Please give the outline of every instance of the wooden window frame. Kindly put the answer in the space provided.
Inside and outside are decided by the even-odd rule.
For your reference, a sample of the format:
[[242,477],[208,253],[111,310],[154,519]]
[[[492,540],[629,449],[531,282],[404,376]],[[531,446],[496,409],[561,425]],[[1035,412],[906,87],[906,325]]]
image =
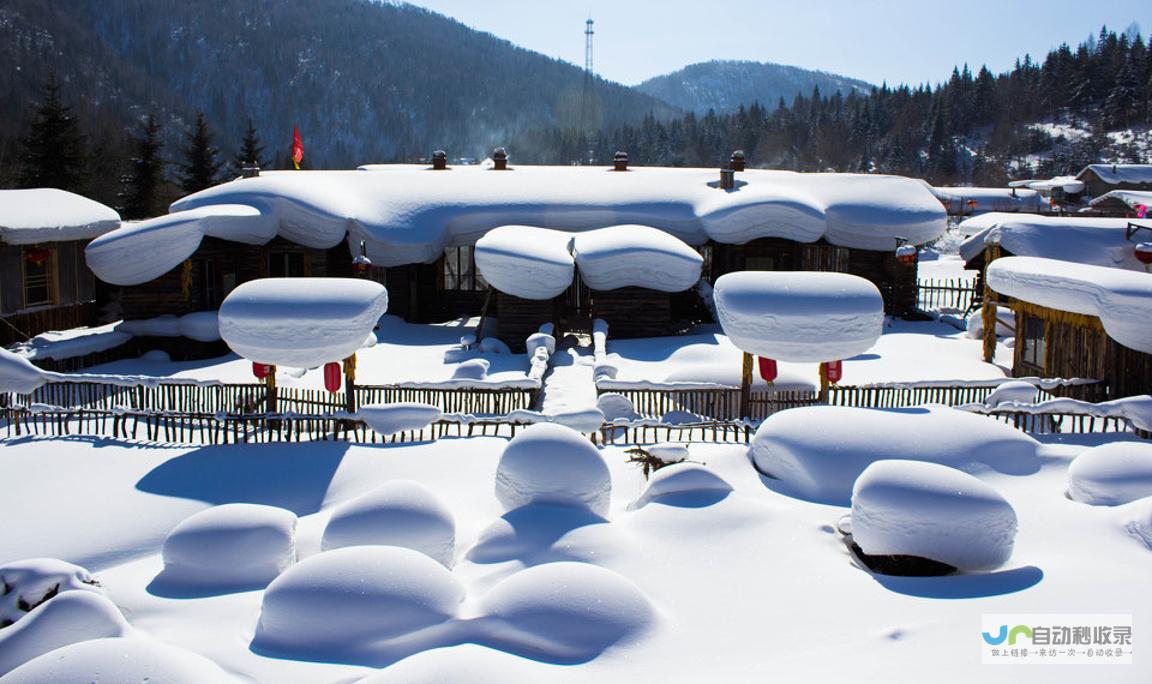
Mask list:
[[482,292],[487,290],[489,286],[480,273],[475,262],[475,248],[470,245],[447,247],[441,257],[437,280],[441,290],[452,292]]
[[1047,321],[1041,317],[1024,313],[1017,322],[1020,327],[1020,359],[1021,365],[1034,370],[1040,375],[1045,375],[1047,367],[1047,360],[1049,325]]
[[[22,309],[57,306],[59,302],[58,263],[58,252],[55,245],[44,247],[50,254],[45,261],[45,272],[43,276],[43,284],[37,283],[30,286],[29,281],[27,250],[42,247],[38,245],[30,245],[21,248],[21,297]],[[29,289],[33,287],[38,288],[42,286],[47,289],[47,300],[33,302],[29,301]]]

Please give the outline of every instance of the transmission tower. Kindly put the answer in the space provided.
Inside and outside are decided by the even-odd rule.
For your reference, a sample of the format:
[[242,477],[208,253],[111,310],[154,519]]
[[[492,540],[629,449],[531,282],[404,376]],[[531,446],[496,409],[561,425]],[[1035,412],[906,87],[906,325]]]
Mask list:
[[593,70],[593,41],[594,31],[593,26],[594,22],[592,18],[586,20],[586,28],[585,32],[586,40],[585,70],[588,75],[592,74]]

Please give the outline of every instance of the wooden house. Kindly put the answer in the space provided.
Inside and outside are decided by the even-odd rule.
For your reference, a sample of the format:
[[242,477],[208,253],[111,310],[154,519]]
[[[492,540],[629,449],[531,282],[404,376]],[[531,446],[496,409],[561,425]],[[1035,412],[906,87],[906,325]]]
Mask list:
[[1095,215],[1123,218],[1143,218],[1152,212],[1152,191],[1120,190],[1113,190],[1091,200],[1090,205]]
[[1112,191],[1119,190],[1152,191],[1152,164],[1091,164],[1084,168],[1075,178],[1084,184],[1084,191],[1087,196],[1094,198],[1100,197]]
[[97,282],[84,260],[84,247],[93,238],[120,225],[120,218],[114,210],[78,195],[55,189],[0,190],[0,345],[7,346],[49,330],[61,330],[93,324],[97,319]]

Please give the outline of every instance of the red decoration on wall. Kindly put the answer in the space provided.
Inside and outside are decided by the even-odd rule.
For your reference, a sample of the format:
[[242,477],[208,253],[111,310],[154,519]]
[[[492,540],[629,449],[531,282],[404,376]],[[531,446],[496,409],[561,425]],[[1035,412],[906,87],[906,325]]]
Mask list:
[[257,379],[264,380],[268,377],[270,370],[270,365],[253,362],[252,365],[252,370],[253,374]]
[[51,249],[44,247],[29,247],[24,250],[25,260],[38,266],[42,266],[51,256]]
[[843,374],[842,367],[842,362],[839,360],[827,362],[825,363],[828,381],[833,384],[838,383],[842,378]]
[[766,382],[773,382],[777,376],[778,372],[776,360],[759,356],[758,362],[760,375]]
[[337,362],[327,362],[324,367],[324,380],[326,389],[330,392],[335,393],[341,390],[343,384],[342,369],[341,364]]

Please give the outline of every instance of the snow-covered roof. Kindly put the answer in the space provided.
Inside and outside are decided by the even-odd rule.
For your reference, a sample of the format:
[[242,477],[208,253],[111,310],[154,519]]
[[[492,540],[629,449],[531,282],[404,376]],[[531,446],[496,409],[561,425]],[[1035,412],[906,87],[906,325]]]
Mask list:
[[[278,236],[309,247],[330,249],[346,239],[354,246],[365,240],[369,258],[380,267],[433,262],[447,246],[472,244],[491,229],[507,225],[534,225],[569,231],[582,231],[622,224],[640,224],[659,229],[693,246],[709,241],[740,244],[761,237],[781,237],[802,242],[826,241],[842,247],[888,251],[900,235],[919,245],[942,235],[947,219],[940,204],[919,181],[895,176],[803,173],[757,170],[739,173],[736,189],[720,190],[716,170],[640,167],[615,173],[602,167],[523,167],[499,172],[473,166],[433,172],[416,165],[365,166],[356,171],[267,172],[256,178],[235,180],[184,198],[171,206],[174,213],[217,205],[246,205],[260,213],[244,220],[259,227],[244,234],[262,234],[270,221]],[[177,265],[172,254],[161,273]],[[118,281],[128,279],[118,274],[108,274]]]
[[1108,335],[1124,346],[1147,353],[1152,353],[1152,274],[1031,257],[1005,257],[992,262],[987,271],[988,286],[1001,294],[1049,308],[1099,317]]
[[972,213],[981,214],[988,212],[1038,212],[1045,203],[1036,190],[1030,189],[978,187],[931,187],[933,194],[946,205],[949,213],[956,214]]
[[1133,251],[1134,243],[1126,239],[1126,229],[1131,220],[1115,218],[1064,217],[1032,215],[991,214],[966,221],[961,224],[962,231],[973,222],[982,220],[988,225],[967,239],[960,247],[960,255],[967,262],[980,254],[988,243],[997,243],[1005,250],[1015,256],[1032,256],[1063,261],[1139,271],[1143,271],[1143,266],[1135,257]]
[[1074,176],[1057,176],[1050,179],[1027,179],[1009,183],[1009,187],[1026,188],[1035,190],[1043,194],[1051,193],[1052,190],[1059,189],[1070,194],[1081,193],[1085,188],[1085,183]]
[[1152,191],[1114,190],[1091,200],[1090,206],[1098,206],[1112,200],[1119,200],[1134,209],[1139,206],[1152,207]]
[[49,242],[91,239],[115,229],[120,225],[120,217],[116,211],[109,207],[74,193],[52,188],[0,190],[0,241],[14,245],[22,245]]
[[1110,185],[1129,184],[1152,184],[1152,164],[1090,164],[1083,169],[1077,177],[1082,180],[1088,172],[1092,172],[1103,182]]

